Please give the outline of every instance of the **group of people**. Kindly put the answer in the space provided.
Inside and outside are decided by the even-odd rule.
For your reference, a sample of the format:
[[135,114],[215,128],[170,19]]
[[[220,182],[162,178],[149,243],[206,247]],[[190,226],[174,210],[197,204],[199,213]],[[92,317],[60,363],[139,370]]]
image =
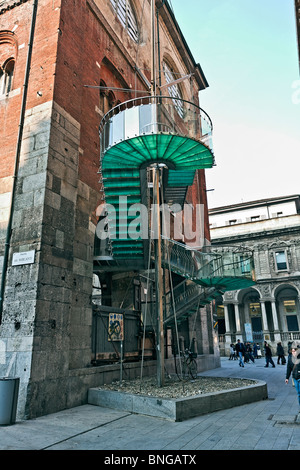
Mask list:
[[230,353],[229,360],[239,360],[239,365],[244,368],[244,363],[249,363],[249,361],[255,362],[255,359],[261,358],[261,352],[260,347],[258,343],[254,343],[253,349],[250,342],[244,344],[239,339],[236,344],[230,344]]
[[[251,344],[248,342],[244,344],[239,339],[235,345],[233,344],[230,345],[230,353],[229,360],[239,360],[240,367],[244,367],[244,363],[249,363],[250,359],[254,363],[256,358],[257,359],[262,356],[260,347],[258,343],[254,343],[252,348]],[[268,343],[264,340],[264,354],[266,362],[265,367],[269,367],[269,363],[274,368],[276,367],[272,358],[272,351]],[[277,345],[277,364],[280,364],[280,360],[282,365],[286,364],[286,361],[282,344],[279,342]]]

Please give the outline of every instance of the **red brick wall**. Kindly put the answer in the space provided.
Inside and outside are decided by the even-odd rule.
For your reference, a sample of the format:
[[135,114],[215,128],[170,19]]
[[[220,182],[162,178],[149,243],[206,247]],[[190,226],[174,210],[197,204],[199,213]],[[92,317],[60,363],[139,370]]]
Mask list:
[[[0,177],[5,177],[13,174],[22,97],[27,57],[33,7],[33,2],[26,2],[3,13],[0,17],[0,32],[6,30],[13,32],[13,36],[17,46],[17,52],[15,70],[13,80],[13,93],[8,98],[0,100]],[[46,0],[41,0],[38,4],[34,42],[26,108],[28,109],[53,99],[53,87],[55,75],[56,59],[57,30],[59,24],[60,0],[50,1]],[[5,57],[7,49],[12,47],[3,41],[0,45],[0,62]]]
[[[117,87],[126,87],[135,82],[133,71],[118,48],[112,45],[106,30],[85,1],[76,2],[77,9],[72,8],[74,1],[64,0],[62,4],[57,66],[54,100],[77,120],[81,126],[81,139],[80,144],[81,150],[79,166],[79,178],[98,192],[100,188],[98,171],[100,154],[99,141],[99,125],[102,117],[97,110],[100,106],[100,89],[88,88],[84,85],[99,86],[102,79],[108,86]],[[116,100],[123,101],[131,98],[131,94],[115,91]],[[102,63],[105,57],[115,68],[114,72]]]
[[[194,204],[204,204],[204,237],[206,240],[210,240],[209,224],[208,211],[207,198],[206,187],[205,170],[198,170],[195,174],[194,184],[188,188],[188,190],[186,198],[187,202]],[[196,219],[194,216],[192,230],[195,231],[196,229]]]
[[[117,87],[135,87],[142,89],[143,85],[136,81],[134,73],[125,56],[113,42],[101,21],[101,12],[97,10],[100,20],[95,15],[96,7],[91,8],[86,0],[39,0],[31,69],[28,91],[27,109],[54,99],[64,110],[81,124],[79,167],[79,179],[98,192],[100,188],[98,171],[100,154],[98,130],[101,118],[99,113],[100,101],[99,89],[88,88],[84,85],[99,86],[101,78],[107,85]],[[18,49],[13,86],[14,90],[20,89],[20,93],[5,100],[0,100],[0,177],[12,175],[13,171],[24,77],[33,7],[31,2],[26,2],[0,15],[0,30],[13,30],[17,24],[14,34],[18,45]],[[199,171],[201,202],[206,205],[205,176],[203,171]],[[115,91],[116,100],[123,101],[132,97],[131,94]],[[208,220],[205,229],[205,237],[209,239]],[[124,44],[130,44],[126,38],[127,32],[124,32]],[[192,191],[195,196],[198,191],[195,187]],[[103,63],[111,63],[110,68]],[[134,57],[134,50],[130,51]]]

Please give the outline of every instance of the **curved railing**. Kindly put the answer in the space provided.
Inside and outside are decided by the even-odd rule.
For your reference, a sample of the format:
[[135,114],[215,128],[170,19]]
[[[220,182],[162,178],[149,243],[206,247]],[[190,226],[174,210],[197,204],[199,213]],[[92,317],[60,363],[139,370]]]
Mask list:
[[239,246],[204,246],[199,249],[189,247],[173,240],[164,238],[162,241],[162,265],[167,268],[186,278],[198,283],[203,286],[213,286],[225,290],[232,290],[244,287],[248,284],[251,285],[255,283],[254,271],[253,254],[252,250]]
[[222,263],[222,254],[206,253],[192,248],[179,242],[167,238],[163,238],[162,243],[162,265],[169,268],[174,272],[191,280],[195,280],[199,278],[199,274],[202,277],[209,277],[221,267]]
[[132,99],[119,104],[106,113],[102,119],[99,128],[101,147],[101,159],[106,150],[120,142],[137,136],[162,133],[174,135],[185,136],[205,144],[208,148],[212,150],[212,135],[213,127],[211,119],[205,111],[191,102],[181,99],[168,96],[145,96]]
[[231,246],[208,245],[202,248],[202,252],[213,254],[213,255],[217,254],[221,256],[222,260],[222,269],[224,275],[235,276],[248,276],[254,279],[254,268],[253,251],[249,249],[242,246]]

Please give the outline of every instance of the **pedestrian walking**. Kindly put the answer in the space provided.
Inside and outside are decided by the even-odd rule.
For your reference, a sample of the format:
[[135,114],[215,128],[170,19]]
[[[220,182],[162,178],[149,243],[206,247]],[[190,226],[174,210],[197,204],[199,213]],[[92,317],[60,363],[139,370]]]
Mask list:
[[284,365],[286,364],[286,361],[284,353],[284,349],[280,341],[277,345],[277,364],[280,364],[280,360],[281,360],[281,364]]
[[229,360],[234,360],[235,358],[235,349],[234,344],[230,344],[230,353]]
[[266,365],[263,367],[268,367],[269,365],[270,362],[272,366],[274,369],[275,367],[275,365],[272,358],[272,352],[270,347],[266,341],[265,340],[264,347],[265,353]]
[[258,352],[257,348],[257,344],[255,342],[253,345],[253,355],[256,360],[258,357],[257,352]]
[[236,349],[239,359],[239,365],[240,367],[244,367],[244,364],[243,357],[245,353],[245,347],[243,343],[242,344],[239,338],[236,345]]
[[299,408],[298,413],[300,413],[300,350],[297,346],[292,346],[291,350],[291,354],[289,354],[287,364],[286,377],[285,381],[287,384],[291,375],[292,375],[293,384],[294,384],[297,394],[298,398]]
[[248,363],[249,362],[249,358],[254,364],[255,362],[252,352],[252,349],[250,343],[248,343],[250,342],[246,343],[246,351],[248,359]]
[[256,344],[257,350],[257,359],[262,357],[262,354],[260,346],[257,342]]

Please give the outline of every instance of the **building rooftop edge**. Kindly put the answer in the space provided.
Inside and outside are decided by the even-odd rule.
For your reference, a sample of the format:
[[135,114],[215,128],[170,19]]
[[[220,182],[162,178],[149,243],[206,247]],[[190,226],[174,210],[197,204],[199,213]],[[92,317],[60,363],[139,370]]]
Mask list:
[[272,203],[281,202],[300,199],[300,194],[293,194],[295,195],[281,196],[256,200],[245,202],[238,203],[225,206],[221,206],[213,208],[212,208],[208,210],[209,214],[212,214],[216,212],[231,212],[234,208],[235,210],[239,209],[243,209],[247,207],[256,206],[260,206]]

